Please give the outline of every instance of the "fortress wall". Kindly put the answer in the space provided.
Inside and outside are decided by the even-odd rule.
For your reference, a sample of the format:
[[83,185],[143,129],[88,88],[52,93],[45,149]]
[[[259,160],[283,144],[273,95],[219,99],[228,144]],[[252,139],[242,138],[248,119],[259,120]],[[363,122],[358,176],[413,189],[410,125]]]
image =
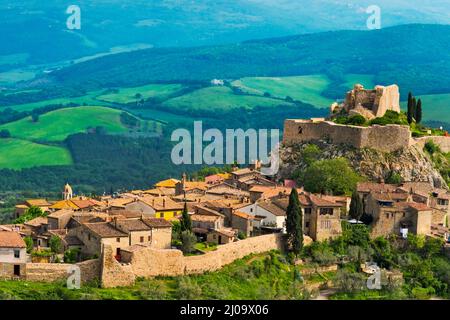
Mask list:
[[316,122],[307,120],[295,120],[289,119],[285,121],[284,130],[283,142],[287,144],[307,142],[321,140],[326,140],[335,144],[345,144],[350,145],[356,148],[370,148],[386,152],[391,152],[409,146],[411,139],[411,134],[407,126],[392,125],[382,126],[361,127],[336,124],[328,121],[320,121]]
[[422,150],[427,141],[431,140],[432,141],[437,145],[438,145],[443,152],[450,152],[450,136],[435,136],[431,137],[423,137],[415,139],[414,138],[414,143]]

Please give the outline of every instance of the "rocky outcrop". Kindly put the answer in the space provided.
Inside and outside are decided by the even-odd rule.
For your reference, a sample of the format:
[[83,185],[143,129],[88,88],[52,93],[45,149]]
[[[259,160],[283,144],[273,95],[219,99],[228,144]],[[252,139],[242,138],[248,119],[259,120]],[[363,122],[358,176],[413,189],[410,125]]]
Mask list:
[[[334,144],[323,141],[318,141],[314,143],[320,148],[321,152],[320,159],[330,159],[342,157],[346,158],[354,169],[361,175],[371,181],[379,182],[387,179],[393,172],[398,174],[402,177],[404,181],[423,182],[428,182],[435,187],[443,188],[447,188],[445,181],[419,146],[414,145],[392,152],[384,152],[368,148],[364,148],[358,149],[351,146],[340,144]],[[279,179],[291,178],[294,171],[298,168],[305,168],[306,165],[302,158],[302,151],[309,143],[296,143],[298,144],[285,145],[280,148],[280,166]]]

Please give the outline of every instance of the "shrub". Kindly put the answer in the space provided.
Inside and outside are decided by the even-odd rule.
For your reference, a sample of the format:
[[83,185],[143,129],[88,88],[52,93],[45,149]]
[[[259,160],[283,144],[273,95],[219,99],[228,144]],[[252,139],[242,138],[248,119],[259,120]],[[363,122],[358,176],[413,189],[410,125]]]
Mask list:
[[176,295],[179,300],[189,300],[200,299],[202,292],[202,290],[200,286],[194,281],[191,278],[187,277],[180,277],[177,283],[178,285]]
[[366,119],[361,115],[353,115],[347,119],[346,124],[350,125],[361,126],[365,124],[366,124]]
[[182,243],[181,249],[185,255],[193,252],[195,251],[195,245],[197,242],[196,236],[191,232],[187,231],[183,231],[181,235],[181,239]]
[[440,150],[439,146],[435,144],[432,140],[428,140],[425,144],[424,146],[424,150],[427,152],[431,155],[432,155],[437,152],[440,152]]

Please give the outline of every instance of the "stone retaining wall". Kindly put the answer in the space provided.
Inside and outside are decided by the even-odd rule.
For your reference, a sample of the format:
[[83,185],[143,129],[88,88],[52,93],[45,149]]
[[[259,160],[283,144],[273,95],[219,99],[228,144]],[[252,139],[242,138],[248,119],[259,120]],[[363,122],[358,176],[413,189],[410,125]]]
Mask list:
[[[102,260],[102,287],[111,287],[132,285],[137,277],[172,276],[178,276],[190,274],[195,274],[218,270],[224,266],[244,257],[251,254],[265,252],[277,249],[282,251],[283,247],[282,234],[271,234],[267,235],[254,237],[220,246],[215,250],[199,256],[184,256],[180,250],[144,248],[134,251],[126,260],[120,263],[114,259],[112,250],[106,246]],[[304,241],[308,244],[311,240]]]
[[[73,264],[55,263],[27,263],[25,273],[26,274],[25,279],[29,281],[44,282],[54,282],[54,281],[67,279],[68,275],[67,271]],[[90,260],[75,264],[80,267],[81,275],[81,279],[82,283],[85,283],[100,278],[100,261],[98,259]]]

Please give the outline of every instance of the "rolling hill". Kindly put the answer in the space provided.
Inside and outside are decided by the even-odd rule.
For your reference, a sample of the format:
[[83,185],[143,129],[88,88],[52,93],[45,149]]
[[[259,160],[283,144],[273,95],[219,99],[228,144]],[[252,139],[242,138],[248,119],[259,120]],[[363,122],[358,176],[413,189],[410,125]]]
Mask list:
[[450,73],[450,25],[406,25],[371,31],[338,31],[250,41],[228,45],[182,48],[155,48],[108,56],[78,64],[56,71],[46,77],[46,81],[50,80],[54,84],[86,89],[94,89],[111,86],[135,86],[153,82],[204,82],[215,78],[235,80],[244,77],[272,77],[325,74],[332,80],[326,93],[327,98],[341,97],[343,89],[338,86],[347,81],[346,74],[365,74],[373,76],[373,83],[398,83],[404,96],[410,90],[417,94],[450,93],[450,83],[447,78]]

